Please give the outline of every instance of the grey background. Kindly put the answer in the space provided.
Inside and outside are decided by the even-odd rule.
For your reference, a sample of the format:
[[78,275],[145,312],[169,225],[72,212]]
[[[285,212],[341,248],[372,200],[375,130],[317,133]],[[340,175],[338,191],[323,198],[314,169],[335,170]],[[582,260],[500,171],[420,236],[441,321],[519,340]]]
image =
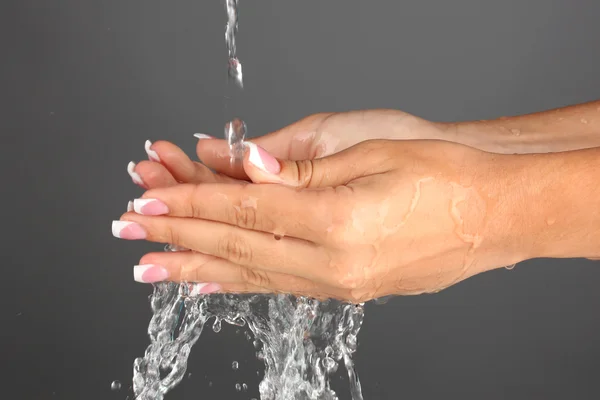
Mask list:
[[[148,341],[145,333],[150,314],[147,299],[151,287],[133,283],[132,267],[143,253],[157,246],[119,241],[110,235],[110,221],[124,212],[127,201],[141,193],[126,175],[127,161],[145,158],[143,140],[169,139],[193,153],[195,131],[220,135],[224,124],[223,91],[225,79],[224,9],[220,0],[5,0],[0,7],[2,41],[0,126],[2,149],[2,297],[0,397],[15,399],[125,399],[133,358],[142,355]],[[246,89],[242,115],[254,135],[264,134],[313,112],[382,107],[397,108],[434,120],[482,119],[541,110],[596,99],[600,92],[600,1],[566,0],[241,0],[239,55],[244,64]],[[515,270],[486,273],[436,295],[394,299],[386,306],[369,306],[356,359],[366,399],[597,399],[600,395],[597,377],[600,373],[600,268],[590,261],[536,261],[519,264]],[[257,392],[237,393],[233,384],[244,382],[256,387],[258,363],[253,357],[250,345],[231,327],[218,334],[207,333],[193,350],[189,378],[167,399],[250,399]],[[122,380],[125,389],[116,393],[109,389],[112,379]],[[240,371],[231,371],[231,361],[240,360]]]

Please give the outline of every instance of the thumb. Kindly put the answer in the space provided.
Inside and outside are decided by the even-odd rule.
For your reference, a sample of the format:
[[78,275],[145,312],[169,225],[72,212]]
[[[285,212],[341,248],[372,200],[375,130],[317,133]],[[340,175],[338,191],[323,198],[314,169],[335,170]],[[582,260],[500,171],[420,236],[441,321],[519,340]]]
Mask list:
[[300,188],[317,188],[343,185],[351,181],[361,177],[384,172],[388,169],[388,156],[388,152],[381,141],[369,141],[360,143],[343,151],[324,158],[299,160],[295,161],[279,159],[272,155],[263,148],[252,142],[245,142],[246,150],[243,165],[246,173],[254,183],[277,183]]

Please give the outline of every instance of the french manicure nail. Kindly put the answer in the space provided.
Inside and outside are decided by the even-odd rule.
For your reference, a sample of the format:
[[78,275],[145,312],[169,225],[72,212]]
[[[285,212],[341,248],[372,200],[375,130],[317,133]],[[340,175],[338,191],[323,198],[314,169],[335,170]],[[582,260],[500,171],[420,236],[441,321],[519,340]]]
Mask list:
[[275,175],[279,174],[281,168],[279,162],[271,155],[265,150],[255,144],[251,142],[245,142],[244,144],[249,150],[249,162],[259,169],[269,174]]
[[196,282],[192,284],[189,284],[189,296],[197,296],[201,294],[202,294],[201,291],[204,287],[208,285],[208,283],[202,283]]
[[155,151],[151,149],[152,143],[150,140],[146,140],[145,145],[145,150],[148,156],[151,161],[159,162],[161,161],[160,158],[156,152],[157,151]]
[[221,290],[221,286],[219,284],[215,283],[210,283],[204,286],[199,289],[199,294],[209,294],[217,292]]
[[146,215],[154,215],[152,216],[168,214],[169,211],[168,206],[159,200],[155,199],[135,199],[133,202],[134,211],[139,214]]
[[127,171],[134,183],[140,186],[144,187],[144,183],[139,174],[138,175],[135,171],[136,164],[134,162],[130,162],[127,167]]
[[197,133],[193,135],[193,136],[200,140],[207,139],[213,139],[213,137],[212,136],[200,133]]
[[169,276],[169,272],[163,267],[158,265],[148,264],[143,265],[138,265],[134,266],[134,280],[141,283],[149,283],[160,282],[166,280]]
[[112,221],[112,233],[114,237],[122,239],[131,240],[138,240],[146,238],[146,233],[144,229],[138,224],[134,222],[126,221]]
[[127,207],[127,212],[131,212],[134,211],[134,205],[133,201],[129,201]]

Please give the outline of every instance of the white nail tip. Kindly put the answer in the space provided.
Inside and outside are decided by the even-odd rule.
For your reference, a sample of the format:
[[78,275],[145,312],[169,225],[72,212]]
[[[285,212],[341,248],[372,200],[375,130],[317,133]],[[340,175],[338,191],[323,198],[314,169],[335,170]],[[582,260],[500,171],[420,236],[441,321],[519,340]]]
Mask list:
[[196,296],[200,295],[200,290],[204,287],[208,285],[208,283],[195,283],[191,285],[191,289],[188,295],[191,296]]
[[117,238],[121,238],[120,234],[122,230],[134,222],[126,221],[113,221],[112,224],[112,232],[113,236]]
[[130,201],[129,200],[127,207],[127,212],[131,212],[134,211],[134,202]]
[[200,133],[197,133],[193,135],[193,136],[200,140],[207,139],[212,139],[212,137],[208,135]]
[[134,183],[138,184],[139,185],[143,185],[143,182],[139,174],[136,173],[134,169],[135,169],[136,164],[134,162],[130,162],[127,167],[127,171]]
[[145,145],[145,150],[150,160],[154,161],[159,162],[161,161],[159,156],[158,155],[155,151],[151,149],[152,143],[150,140],[146,140]]
[[142,210],[143,207],[147,204],[155,200],[153,199],[135,199],[133,202],[133,209],[136,213],[141,214],[143,215]]
[[134,280],[137,282],[144,283],[146,282],[142,279],[143,273],[154,266],[155,265],[149,264],[145,264],[147,265],[136,265],[133,270]]
[[255,166],[257,168],[258,168],[263,171],[266,171],[266,168],[259,154],[257,145],[251,142],[245,142],[244,144],[249,150],[249,162]]

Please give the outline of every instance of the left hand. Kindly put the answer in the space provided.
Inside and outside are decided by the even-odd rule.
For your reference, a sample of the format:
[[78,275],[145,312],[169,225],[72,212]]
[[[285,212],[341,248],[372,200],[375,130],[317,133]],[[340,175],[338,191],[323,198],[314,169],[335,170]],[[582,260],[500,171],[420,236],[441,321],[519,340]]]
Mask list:
[[320,298],[329,297],[358,302],[386,295],[436,292],[478,273],[528,259],[529,244],[515,233],[523,222],[514,213],[516,200],[503,187],[516,178],[504,156],[494,155],[453,143],[437,141],[365,141],[332,156],[310,161],[278,161],[256,145],[250,145],[244,161],[245,170],[254,181],[280,183],[242,184],[214,183],[181,185],[148,191],[135,202],[136,212],[127,213],[112,227],[116,237],[174,244],[194,250],[190,252],[146,254],[135,270],[136,279],[147,283],[164,280],[206,282],[202,292],[284,292]]

